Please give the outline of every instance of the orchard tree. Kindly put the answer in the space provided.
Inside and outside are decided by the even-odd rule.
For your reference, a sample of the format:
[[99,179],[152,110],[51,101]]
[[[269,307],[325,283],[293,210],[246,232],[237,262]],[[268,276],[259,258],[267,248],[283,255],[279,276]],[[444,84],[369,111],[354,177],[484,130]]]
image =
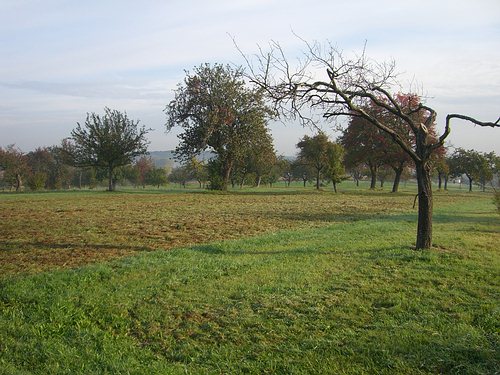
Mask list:
[[180,165],[182,166],[175,167],[173,168],[167,178],[167,180],[173,183],[178,183],[181,187],[186,188],[186,185],[188,181],[192,179],[191,170],[185,165]]
[[139,128],[139,120],[135,121],[128,118],[127,114],[106,107],[103,115],[88,113],[84,124],[77,123],[77,127],[71,131],[71,136],[67,142],[62,144],[71,164],[77,167],[93,167],[105,169],[107,174],[109,191],[113,191],[115,187],[113,180],[115,168],[129,164],[138,156],[146,154],[148,142],[145,135],[150,131],[143,126]]
[[320,132],[316,135],[311,137],[306,135],[298,142],[297,147],[299,151],[297,159],[303,164],[308,165],[315,171],[316,189],[319,190],[321,178],[326,172],[330,164],[329,155],[329,149],[332,143],[324,132]]
[[197,159],[196,157],[192,157],[185,165],[188,171],[188,174],[194,178],[199,184],[200,189],[205,185],[209,178],[208,175],[207,166],[205,162]]
[[0,169],[3,173],[3,179],[6,181],[10,188],[14,187],[17,193],[23,186],[24,179],[28,177],[30,173],[30,169],[28,165],[28,161],[26,155],[14,145],[10,145],[5,148],[0,147]]
[[[273,101],[276,110],[284,116],[300,119],[305,124],[315,124],[318,120],[310,117],[311,111],[327,119],[336,119],[343,116],[355,116],[366,120],[368,124],[386,133],[413,161],[416,170],[418,189],[418,216],[416,249],[429,249],[432,245],[432,219],[433,205],[431,181],[431,160],[436,150],[442,147],[450,132],[451,120],[458,119],[468,121],[480,126],[499,127],[500,118],[495,122],[485,122],[460,114],[450,114],[446,116],[444,132],[437,138],[429,130],[436,118],[436,111],[419,100],[411,100],[409,106],[402,106],[396,99],[399,88],[394,63],[377,63],[367,58],[364,53],[348,59],[337,49],[330,45],[325,47],[317,43],[313,44],[305,43],[307,49],[297,64],[293,66],[278,43],[272,42],[268,52],[263,50],[253,59],[247,59],[251,80],[265,90],[268,99]],[[401,136],[392,122],[386,122],[381,114],[391,114],[407,125],[412,134],[412,142]],[[376,115],[366,110],[367,106],[378,108]]]
[[245,158],[245,161],[248,171],[255,174],[255,186],[260,188],[262,178],[268,176],[277,163],[278,161],[275,149],[274,149],[272,136],[268,132],[264,132],[253,140],[253,144],[250,148]]
[[211,164],[212,172],[217,172],[213,169],[216,165],[220,170],[215,174],[215,180],[211,182],[212,188],[226,190],[234,167],[250,150],[255,140],[268,132],[267,121],[273,114],[270,108],[265,104],[262,90],[251,88],[246,84],[241,70],[217,64],[213,65],[205,64],[194,69],[194,73],[187,72],[183,83],[179,84],[174,98],[167,106],[165,110],[167,117],[166,127],[168,131],[179,125],[184,131],[179,135],[180,144],[176,149],[176,153],[180,158],[187,160],[207,149],[211,149],[216,154],[217,162]]
[[462,174],[466,175],[469,181],[469,191],[472,191],[473,182],[478,180],[481,185],[484,192],[487,181],[492,180],[495,154],[493,153],[486,154],[470,149],[469,151],[462,148],[457,148],[450,158],[451,170],[454,175],[458,176]]
[[159,189],[161,185],[165,185],[168,182],[166,169],[162,168],[153,166],[152,168],[148,170],[146,175],[145,178],[146,183],[157,187]]
[[136,160],[134,164],[134,168],[136,169],[137,177],[137,181],[144,189],[147,182],[148,176],[151,170],[153,170],[155,167],[154,163],[151,157],[152,156],[147,156],[143,155]]
[[341,144],[331,142],[329,146],[327,151],[327,155],[328,165],[325,174],[332,182],[335,193],[337,193],[337,184],[342,182],[345,178],[345,170],[343,161],[344,157],[344,149]]
[[49,149],[40,147],[35,150],[30,152],[26,156],[28,165],[30,169],[30,174],[27,183],[31,190],[37,190],[42,189],[48,187],[48,178],[53,168],[54,162],[54,158]]
[[373,190],[376,188],[377,176],[379,169],[384,163],[384,149],[386,144],[386,140],[382,130],[370,125],[368,121],[358,116],[352,116],[349,120],[349,124],[340,137],[339,141],[346,151],[345,156],[345,163],[347,167],[352,170],[357,168],[361,165],[365,165],[369,168],[371,178],[370,189]]
[[449,158],[446,154],[446,148],[442,147],[442,152],[437,154],[437,157],[434,163],[434,168],[437,173],[438,177],[438,189],[440,190],[442,189],[447,190],[448,179],[450,174],[450,167]]
[[308,164],[304,164],[298,159],[294,159],[291,164],[292,174],[293,178],[297,180],[301,180],[303,184],[304,189],[305,188],[307,183],[312,181],[313,178],[315,173],[314,172],[313,168]]

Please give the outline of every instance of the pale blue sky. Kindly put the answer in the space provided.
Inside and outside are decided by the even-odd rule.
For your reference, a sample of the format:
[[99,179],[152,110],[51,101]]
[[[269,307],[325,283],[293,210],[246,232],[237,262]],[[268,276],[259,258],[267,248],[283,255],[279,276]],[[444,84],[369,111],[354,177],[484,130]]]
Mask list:
[[[426,103],[438,111],[438,128],[442,129],[444,115],[448,113],[460,113],[491,121],[500,116],[500,0],[413,1],[323,0],[312,1],[276,0],[165,1],[145,0],[88,0],[84,1],[40,0],[0,0],[0,147],[14,143],[24,151],[60,143],[89,111],[102,113],[104,106],[124,111],[147,126],[155,129],[149,136],[152,150],[173,149],[177,144],[175,133],[164,134],[165,115],[162,111],[172,97],[172,91],[184,76],[184,71],[205,62],[242,63],[241,58],[228,34],[232,35],[247,54],[255,53],[258,45],[265,46],[271,39],[278,41],[289,51],[298,51],[301,43],[291,31],[308,40],[330,41],[346,52],[360,51],[367,39],[367,55],[379,60],[395,60],[403,82],[415,82],[429,98]],[[456,122],[449,138],[452,145],[500,153],[500,130],[475,128],[469,124]],[[278,152],[291,156],[298,139],[310,131],[295,125],[273,124],[272,128]]]

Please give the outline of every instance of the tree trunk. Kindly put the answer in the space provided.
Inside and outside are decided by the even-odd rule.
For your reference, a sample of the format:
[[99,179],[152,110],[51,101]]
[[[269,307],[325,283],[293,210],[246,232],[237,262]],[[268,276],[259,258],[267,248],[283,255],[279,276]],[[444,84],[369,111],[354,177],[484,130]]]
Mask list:
[[440,172],[438,172],[438,190],[441,190],[442,184],[442,173]]
[[221,190],[226,191],[228,190],[228,187],[230,179],[232,168],[232,164],[231,162],[227,162],[223,164],[223,179],[222,183]]
[[427,163],[419,162],[416,166],[418,189],[418,221],[417,230],[416,249],[419,250],[430,249],[432,246],[432,218],[433,208],[432,189],[430,172],[430,168]]
[[21,174],[17,173],[16,174],[15,176],[16,180],[16,187],[15,185],[16,192],[20,191],[20,190],[22,186],[22,179]]
[[336,184],[337,183],[333,182],[333,188],[335,193],[337,193],[337,189]]
[[401,178],[401,176],[403,172],[403,168],[402,167],[400,168],[394,168],[395,174],[394,182],[393,183],[392,192],[394,193],[398,192]]
[[375,190],[376,186],[377,176],[377,167],[370,162],[369,165],[369,166],[371,177],[370,189],[373,190]]
[[447,190],[448,176],[446,173],[444,176],[444,188],[445,192]]
[[319,190],[320,188],[320,171],[318,168],[316,176],[316,189]]
[[471,177],[472,176],[466,175],[469,180],[469,192],[472,192],[473,180]]
[[113,167],[110,165],[108,165],[108,191],[113,191]]
[[261,184],[261,179],[263,178],[259,175],[257,178],[256,183],[256,187],[259,188]]

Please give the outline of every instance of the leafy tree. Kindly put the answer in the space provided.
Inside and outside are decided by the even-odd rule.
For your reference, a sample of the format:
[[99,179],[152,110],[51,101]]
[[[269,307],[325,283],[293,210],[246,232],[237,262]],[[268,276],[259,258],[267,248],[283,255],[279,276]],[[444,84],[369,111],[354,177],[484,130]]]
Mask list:
[[28,178],[27,183],[31,190],[39,190],[48,187],[48,177],[52,170],[55,163],[53,156],[50,151],[46,148],[39,148],[34,151],[29,152],[26,156],[28,165],[30,169],[30,174]]
[[[408,106],[401,105],[392,92],[398,85],[394,64],[377,63],[368,59],[364,53],[352,58],[346,58],[341,52],[330,45],[325,48],[317,43],[312,45],[305,42],[307,49],[295,68],[278,43],[271,43],[269,51],[261,50],[261,54],[253,61],[247,60],[250,72],[250,79],[261,87],[281,115],[300,119],[304,125],[316,124],[318,119],[314,117],[314,112],[327,119],[335,119],[341,116],[355,116],[364,119],[368,124],[386,133],[412,160],[415,166],[418,186],[418,217],[416,243],[416,249],[429,249],[432,245],[432,220],[433,204],[431,180],[432,158],[437,149],[441,148],[450,133],[451,121],[458,118],[481,126],[500,127],[500,118],[495,122],[485,122],[460,114],[450,114],[446,116],[444,132],[437,138],[429,129],[436,119],[436,112],[419,100],[410,100]],[[408,126],[412,134],[412,142],[401,136],[392,121],[387,122],[380,113],[393,115]],[[366,110],[367,106],[377,108],[374,112]]]
[[313,168],[308,164],[306,164],[302,163],[299,159],[296,159],[292,162],[291,167],[292,171],[292,175],[294,179],[302,181],[303,185],[304,189],[305,188],[307,183],[312,181],[313,178],[315,173],[314,172]]
[[293,179],[294,179],[293,170],[293,162],[281,155],[277,157],[276,163],[279,167],[281,174],[283,180],[288,187],[290,186]]
[[191,178],[192,177],[188,168],[184,165],[181,166],[173,168],[171,172],[168,176],[168,181],[172,182],[173,183],[177,183],[181,186],[185,188],[187,183]]
[[330,163],[329,156],[329,149],[332,143],[326,134],[320,131],[317,135],[310,137],[306,135],[298,142],[297,147],[299,150],[298,159],[301,163],[309,165],[315,172],[316,185],[316,189],[320,190],[320,183],[322,174],[326,173]]
[[255,186],[259,188],[263,177],[267,177],[273,169],[278,161],[271,136],[268,132],[263,132],[256,135],[256,138],[252,140],[252,145],[244,158],[244,162],[246,165],[246,170],[251,173],[255,173]]
[[471,149],[469,151],[462,148],[457,148],[450,158],[451,170],[454,175],[458,176],[462,174],[466,175],[469,181],[469,191],[472,191],[473,181],[479,181],[483,187],[484,190],[486,182],[492,178],[493,174],[492,166],[488,159],[487,155]]
[[94,113],[88,114],[84,124],[77,123],[77,127],[71,131],[71,137],[65,145],[64,149],[73,165],[79,167],[93,167],[105,169],[107,173],[109,191],[113,191],[115,187],[113,180],[115,168],[132,163],[135,157],[146,154],[148,142],[145,137],[148,131],[145,127],[139,127],[139,120],[135,121],[128,118],[127,114],[106,107],[102,116]]
[[267,172],[262,178],[262,183],[267,184],[269,184],[269,187],[273,187],[273,185],[277,183],[283,179],[284,172],[284,168],[286,168],[286,163],[283,162],[284,159],[282,157],[278,157],[275,162],[271,165],[269,170]]
[[81,189],[85,186],[91,189],[95,188],[97,182],[96,175],[96,169],[92,167],[79,167],[75,169],[72,178],[71,183]]
[[[412,159],[399,145],[394,142],[391,136],[379,128],[371,126],[369,121],[353,113],[348,125],[340,140],[347,150],[346,163],[351,170],[362,164],[366,164],[369,168],[371,176],[370,190],[375,188],[377,178],[381,183],[381,187],[391,173],[384,167],[389,167],[394,173],[392,192],[398,192],[402,174],[406,168],[412,164]],[[392,113],[383,110],[370,101],[362,106],[365,111],[375,118],[391,127],[406,143],[413,146],[415,142],[415,138],[409,126],[403,121]],[[394,94],[394,101],[402,108],[409,108],[419,103],[420,99],[416,94]],[[414,122],[426,120],[418,117],[422,114],[415,113],[411,115]],[[432,137],[435,133],[435,123],[430,123],[429,130]]]
[[337,184],[341,182],[345,179],[345,170],[343,162],[344,156],[344,148],[339,144],[331,142],[327,151],[328,164],[326,174],[332,182],[335,193],[337,193]]
[[134,164],[135,169],[137,174],[137,182],[144,188],[147,182],[147,177],[151,170],[153,170],[155,167],[154,163],[151,157],[143,155],[136,160]]
[[204,186],[209,179],[207,167],[206,163],[197,159],[196,157],[192,157],[185,165],[187,169],[189,175],[193,177],[199,184],[200,190]]
[[162,185],[166,184],[168,182],[167,177],[166,170],[162,168],[154,167],[148,171],[146,177],[146,182],[151,185],[155,186],[158,188]]
[[23,185],[23,180],[29,176],[30,172],[26,155],[14,145],[10,145],[5,148],[0,147],[0,171],[3,171],[3,178],[10,187],[14,187],[16,191],[20,191]]
[[434,167],[437,173],[438,177],[438,189],[441,190],[442,188],[447,191],[447,185],[450,172],[450,170],[449,157],[447,157],[445,151],[443,154],[439,155],[438,156],[434,164]]
[[40,147],[35,150],[30,152],[26,155],[28,165],[30,169],[30,175],[27,180],[28,184],[32,190],[44,189],[54,189],[69,188],[76,172],[73,168],[67,165],[62,149],[59,147],[53,146],[51,147]]
[[375,189],[376,185],[378,170],[384,163],[384,149],[386,145],[386,140],[385,136],[381,130],[370,125],[368,121],[358,116],[354,116],[349,119],[349,124],[339,139],[339,141],[346,151],[345,156],[345,163],[347,167],[352,170],[364,165],[368,167],[371,176],[370,189]]
[[[254,144],[254,140],[268,132],[266,121],[272,114],[271,110],[266,105],[261,91],[249,88],[244,81],[241,70],[234,69],[229,66],[204,64],[196,68],[193,74],[187,73],[184,82],[180,84],[175,92],[175,97],[168,105],[165,110],[167,117],[167,132],[176,126],[182,127],[184,132],[179,135],[180,144],[176,149],[176,154],[186,161],[210,147],[216,155],[218,162],[211,164],[211,174],[215,179],[211,183],[212,188],[226,190],[234,167],[249,151]],[[218,172],[214,170],[215,166],[220,168]]]

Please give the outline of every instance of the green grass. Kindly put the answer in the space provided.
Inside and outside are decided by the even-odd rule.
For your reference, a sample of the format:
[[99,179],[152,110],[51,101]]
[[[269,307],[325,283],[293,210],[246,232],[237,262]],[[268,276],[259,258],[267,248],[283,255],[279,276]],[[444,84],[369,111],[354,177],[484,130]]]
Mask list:
[[[489,195],[437,193],[434,234],[436,247],[433,251],[417,252],[411,249],[415,233],[415,213],[411,210],[412,194],[367,193],[296,195],[258,195],[247,193],[224,195],[183,195],[208,207],[216,215],[216,203],[256,219],[249,198],[261,209],[269,205],[267,213],[296,198],[315,203],[297,214],[308,214],[294,227],[288,221],[290,217],[281,212],[272,218],[289,224],[233,240],[207,242],[166,251],[139,252],[132,256],[70,269],[53,268],[43,272],[9,273],[0,278],[0,373],[71,374],[133,373],[184,374],[240,373],[259,374],[492,374],[499,372],[500,290],[499,270],[500,217]],[[22,211],[23,203],[43,213],[40,196],[6,197],[1,209],[10,210],[9,199]],[[87,216],[78,194],[64,197],[55,194],[48,206],[66,210],[79,206]],[[133,194],[103,195],[109,204],[123,207],[125,196],[138,197]],[[65,235],[72,236],[73,226],[68,225],[50,238],[53,245]],[[100,195],[90,194],[86,203],[92,205],[102,203]],[[378,216],[370,206],[390,208]],[[328,217],[317,205],[325,204],[333,214]],[[2,229],[7,236],[22,235],[12,229]],[[158,202],[150,193],[143,197],[151,204]],[[179,203],[178,196],[159,196]],[[287,208],[301,209],[298,201]],[[342,205],[327,205],[337,198]],[[141,245],[139,237],[131,239]]]

